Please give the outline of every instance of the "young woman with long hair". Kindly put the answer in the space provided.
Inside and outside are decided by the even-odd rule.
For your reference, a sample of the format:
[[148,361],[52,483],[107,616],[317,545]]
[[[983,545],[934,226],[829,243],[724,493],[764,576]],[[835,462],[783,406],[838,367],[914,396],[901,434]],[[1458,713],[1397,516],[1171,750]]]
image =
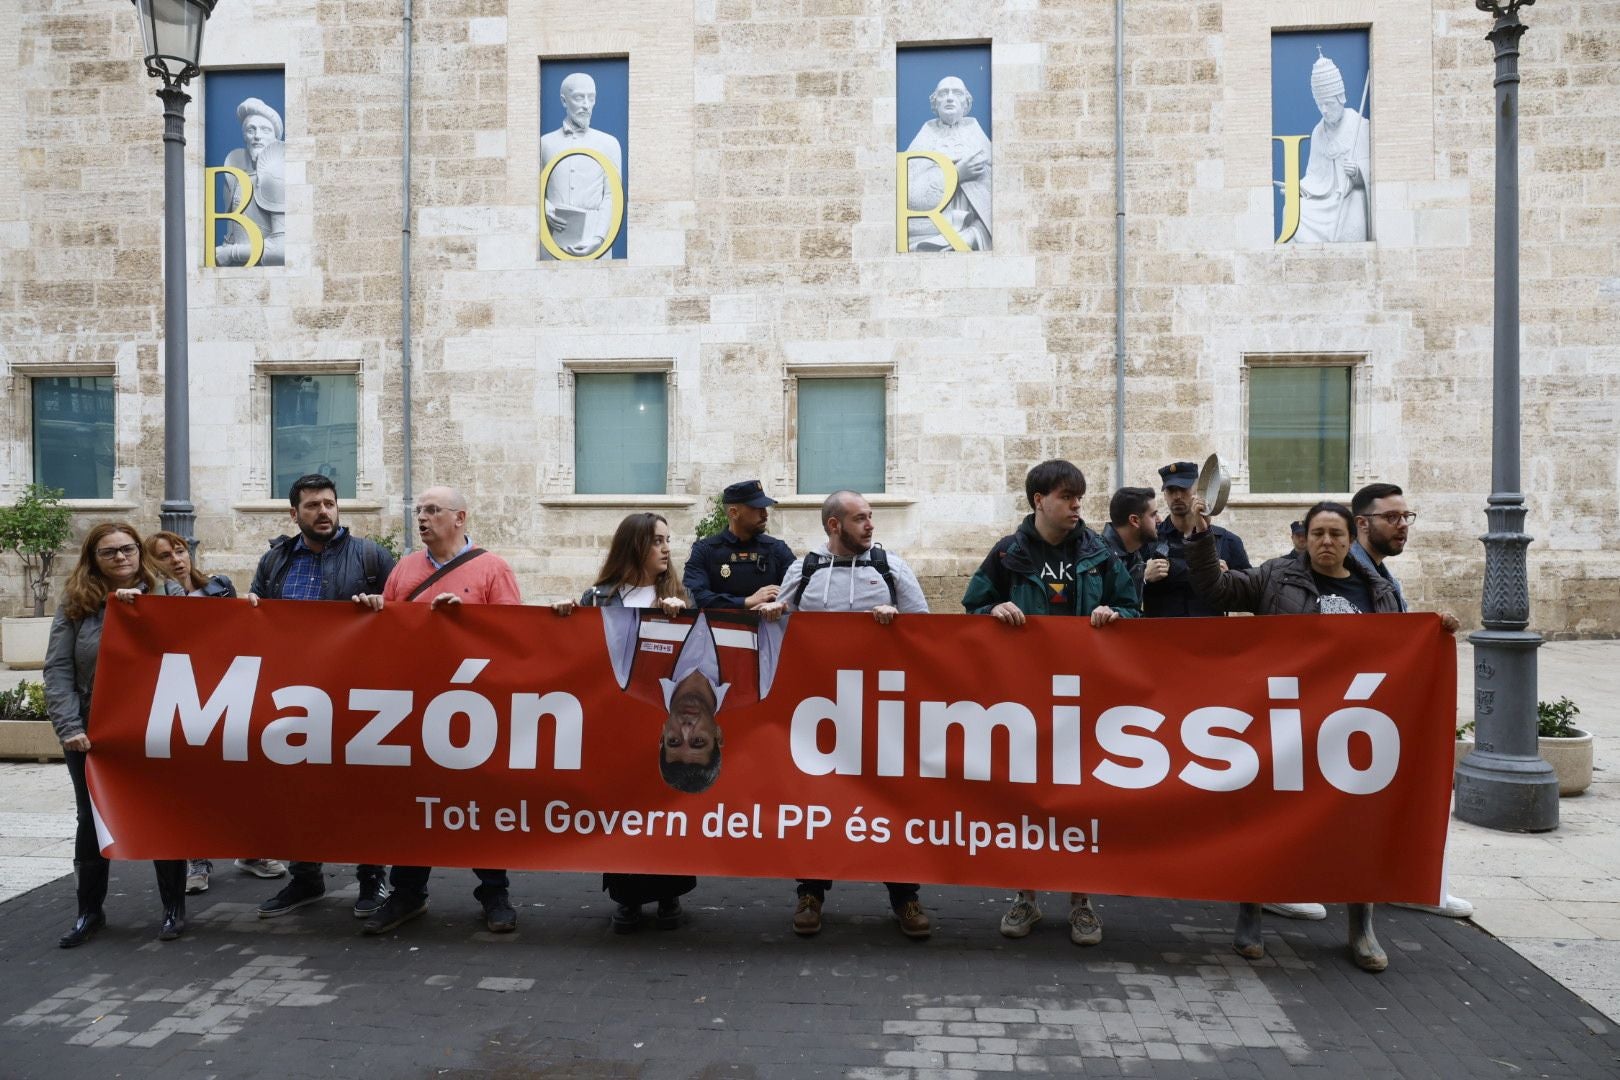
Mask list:
[[[670,528],[665,518],[653,512],[630,514],[618,525],[595,581],[582,595],[578,606],[659,608],[671,615],[688,606],[678,576],[674,572],[670,556]],[[661,929],[677,929],[686,919],[678,898],[696,888],[695,876],[605,873],[602,886],[617,906],[611,920],[615,933],[631,933],[639,928],[644,904],[657,903],[656,925]],[[569,600],[553,605],[558,614],[567,615],[576,605]]]
[[[145,556],[137,530],[125,523],[105,523],[91,528],[81,548],[79,558],[64,587],[62,601],[53,619],[43,674],[48,715],[63,746],[78,806],[75,851],[78,915],[71,929],[58,940],[61,947],[72,948],[84,943],[105,924],[103,906],[108,889],[109,861],[101,854],[85,775],[86,759],[93,747],[87,727],[105,607],[110,598],[132,604],[140,594],[185,595],[185,590]],[[185,860],[156,860],[154,864],[163,911],[159,940],[174,940],[185,929]]]

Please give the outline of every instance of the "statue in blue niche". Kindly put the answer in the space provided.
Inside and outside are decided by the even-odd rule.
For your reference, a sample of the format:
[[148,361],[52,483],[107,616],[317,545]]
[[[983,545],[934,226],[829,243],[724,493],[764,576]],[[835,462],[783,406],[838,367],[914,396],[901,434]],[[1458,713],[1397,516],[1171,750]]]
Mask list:
[[[230,151],[223,165],[241,170],[250,177],[251,195],[241,214],[257,227],[262,237],[263,250],[257,266],[284,266],[285,174],[285,150],[283,120],[276,110],[258,98],[247,98],[238,105],[236,115],[242,126],[243,147]],[[239,222],[226,219],[227,230],[224,242],[215,248],[215,261],[217,266],[246,266],[251,256],[251,241],[248,233]],[[223,175],[226,207],[234,210],[242,198],[237,178],[226,171]]]
[[[929,100],[935,117],[922,125],[906,150],[941,153],[955,165],[958,186],[941,212],[969,250],[991,250],[992,143],[977,120],[971,116],[973,99],[962,79],[949,75],[939,81]],[[931,211],[947,193],[944,170],[928,159],[908,160],[907,206],[914,211]],[[928,216],[916,216],[906,221],[909,251],[941,251],[953,246]]]

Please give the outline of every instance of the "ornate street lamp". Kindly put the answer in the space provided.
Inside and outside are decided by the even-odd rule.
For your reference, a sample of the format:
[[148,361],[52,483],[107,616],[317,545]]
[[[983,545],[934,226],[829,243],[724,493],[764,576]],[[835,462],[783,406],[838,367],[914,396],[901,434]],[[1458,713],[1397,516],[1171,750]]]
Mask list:
[[1526,29],[1517,12],[1535,0],[1475,0],[1476,7],[1496,17],[1487,39],[1495,46],[1496,130],[1492,487],[1488,500],[1485,573],[1482,606],[1483,629],[1469,636],[1474,647],[1476,748],[1458,765],[1455,776],[1455,814],[1461,820],[1501,830],[1546,831],[1559,824],[1558,785],[1553,769],[1538,756],[1536,651],[1543,639],[1527,629],[1530,609],[1525,551],[1532,538],[1523,532],[1526,513],[1520,478],[1521,421],[1519,335],[1518,44]]
[[144,42],[146,73],[163,81],[156,93],[164,104],[165,182],[164,277],[165,291],[164,353],[165,361],[165,445],[164,494],[160,516],[162,529],[179,534],[195,550],[195,511],[190,500],[188,354],[184,172],[184,107],[191,100],[183,89],[198,73],[204,27],[218,0],[134,0]]

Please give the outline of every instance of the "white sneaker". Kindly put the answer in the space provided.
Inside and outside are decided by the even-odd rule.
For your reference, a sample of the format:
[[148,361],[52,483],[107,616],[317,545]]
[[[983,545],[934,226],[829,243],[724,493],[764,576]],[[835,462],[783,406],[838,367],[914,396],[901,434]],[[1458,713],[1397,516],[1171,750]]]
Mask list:
[[202,860],[188,860],[185,893],[189,895],[199,894],[208,890],[209,886],[209,879],[212,868],[212,862],[203,858]]
[[246,873],[262,878],[278,878],[287,874],[287,868],[282,861],[271,859],[246,859],[238,858],[233,862],[236,868]]
[[1021,938],[1027,936],[1035,924],[1043,917],[1037,904],[1032,900],[1018,897],[1003,916],[1000,923],[1000,932],[1005,936],[1011,938]]
[[1288,918],[1307,920],[1322,920],[1326,918],[1326,910],[1323,905],[1315,903],[1266,903],[1262,905],[1264,911]]
[[1421,911],[1450,918],[1463,919],[1471,917],[1474,912],[1474,906],[1468,901],[1447,893],[1441,905],[1427,905],[1411,903],[1396,903],[1391,905]]

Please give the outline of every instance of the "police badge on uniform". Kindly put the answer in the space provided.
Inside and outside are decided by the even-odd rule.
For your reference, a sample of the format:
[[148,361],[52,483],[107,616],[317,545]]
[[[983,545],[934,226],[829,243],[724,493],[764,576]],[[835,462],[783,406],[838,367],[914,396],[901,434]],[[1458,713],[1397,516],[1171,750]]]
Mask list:
[[719,569],[720,574],[722,578],[729,578],[731,575],[731,569],[729,563],[722,563]]

